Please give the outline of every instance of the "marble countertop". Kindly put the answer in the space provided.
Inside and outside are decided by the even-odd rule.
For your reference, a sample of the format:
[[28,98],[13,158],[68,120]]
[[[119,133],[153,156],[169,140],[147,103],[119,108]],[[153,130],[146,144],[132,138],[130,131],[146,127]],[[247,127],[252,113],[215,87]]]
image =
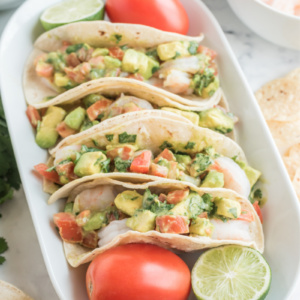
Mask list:
[[[48,275],[43,259],[26,200],[22,189],[14,194],[14,198],[0,206],[0,212],[3,216],[0,220],[0,235],[6,238],[9,246],[9,250],[3,254],[7,260],[0,268],[0,279],[10,282],[20,288],[34,299],[53,300],[59,299],[55,292]],[[223,0],[204,0],[203,2],[207,4],[221,25],[253,91],[255,91],[265,83],[275,78],[283,76],[292,70],[300,66],[300,51],[295,51],[283,48],[270,43],[264,40],[248,29],[234,14],[231,10],[227,2]],[[14,10],[0,12],[0,34]],[[294,292],[290,300],[300,299],[300,286]]]

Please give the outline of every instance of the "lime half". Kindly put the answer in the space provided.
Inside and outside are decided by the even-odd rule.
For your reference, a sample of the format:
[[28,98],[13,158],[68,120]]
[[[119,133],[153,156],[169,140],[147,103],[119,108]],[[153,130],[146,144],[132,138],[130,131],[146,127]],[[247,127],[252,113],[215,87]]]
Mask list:
[[40,18],[40,20],[45,30],[49,30],[59,26],[64,25],[70,23],[82,21],[101,20],[104,18],[104,5],[102,0],[67,0],[50,7],[44,11]]
[[251,248],[233,245],[229,245],[209,250],[202,254],[195,264],[192,271],[192,284],[193,290],[198,299],[231,300],[250,300],[265,299],[270,287],[271,279],[271,271],[267,262],[259,252]]

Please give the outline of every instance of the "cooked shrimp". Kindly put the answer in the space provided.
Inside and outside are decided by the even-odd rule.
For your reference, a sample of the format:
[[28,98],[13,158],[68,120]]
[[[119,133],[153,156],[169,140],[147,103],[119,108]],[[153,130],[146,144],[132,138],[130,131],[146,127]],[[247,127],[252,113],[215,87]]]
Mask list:
[[247,241],[251,241],[252,239],[250,235],[251,230],[250,229],[250,222],[239,220],[229,220],[226,222],[222,222],[224,221],[216,219],[212,219],[210,220],[214,227],[213,233],[212,235],[212,239],[223,240],[234,240]]
[[78,152],[81,150],[81,146],[79,145],[72,145],[68,146],[61,148],[56,152],[55,156],[54,165],[56,165],[60,162],[66,159],[70,158],[73,160],[75,160],[76,156],[76,152]]
[[96,210],[100,211],[105,209],[113,203],[116,196],[112,186],[108,185],[101,185],[103,186],[98,186],[94,188],[84,190],[76,196],[74,203],[74,207],[78,210],[80,211],[87,210],[96,211]]
[[167,76],[163,83],[163,87],[169,91],[176,94],[186,94],[188,95],[193,93],[193,89],[191,87],[191,83],[192,81],[190,75],[184,72],[177,70],[171,70]]
[[224,174],[224,188],[232,189],[233,190],[245,197],[248,198],[251,189],[249,180],[248,179],[244,171],[240,167],[240,166],[231,159],[227,157],[220,157],[216,159],[215,158],[214,164],[210,166],[210,170],[215,170]]
[[115,237],[119,235],[127,232],[131,230],[130,228],[126,226],[126,220],[128,219],[124,219],[122,220],[117,220],[113,221],[107,226],[102,229],[98,232],[98,235],[100,239],[98,243],[99,247],[101,247],[107,244],[112,241]]
[[[106,119],[112,117],[116,115],[116,111],[120,112],[118,113],[120,114],[132,111],[141,110],[152,110],[153,106],[147,101],[136,97],[130,96],[126,96],[122,94],[121,97],[108,107],[104,119]],[[124,108],[121,110],[116,110],[116,108]]]
[[158,72],[159,76],[159,78],[164,78],[166,77],[166,73],[170,72],[172,70],[177,70],[188,73],[192,74],[196,74],[199,70],[200,69],[200,65],[199,60],[197,56],[189,56],[191,57],[179,58],[168,61],[162,64]]

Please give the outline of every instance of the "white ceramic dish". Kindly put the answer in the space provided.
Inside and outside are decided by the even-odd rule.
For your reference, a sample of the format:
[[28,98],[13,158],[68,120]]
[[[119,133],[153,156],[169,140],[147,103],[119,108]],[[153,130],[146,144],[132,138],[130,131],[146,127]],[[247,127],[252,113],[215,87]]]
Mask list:
[[[197,0],[182,0],[190,19],[191,24],[189,34],[196,35],[201,31],[206,35],[205,44],[214,49],[219,53],[218,61],[222,86],[230,102],[231,110],[241,119],[237,128],[240,144],[244,149],[251,164],[263,172],[269,199],[263,210],[265,241],[265,256],[271,266],[273,277],[271,288],[268,299],[277,300],[287,299],[296,283],[299,274],[300,258],[300,221],[299,204],[281,160],[250,89],[227,42],[221,29],[212,15],[203,3]],[[46,205],[47,195],[42,192],[41,181],[32,173],[33,165],[45,161],[47,154],[35,144],[33,132],[25,114],[26,106],[22,88],[22,72],[25,61],[31,50],[33,42],[42,31],[37,18],[45,8],[54,2],[49,0],[29,0],[18,10],[9,22],[3,34],[0,52],[1,78],[1,92],[10,132],[19,169],[28,203],[48,272],[58,295],[62,300],[83,300],[87,299],[85,288],[85,275],[86,265],[76,269],[69,267],[64,256],[61,242],[52,223],[52,215],[60,210],[63,205],[61,201],[50,206]],[[188,253],[181,255],[191,268],[200,253]],[[195,299],[192,293],[189,299]]]
[[287,14],[275,9],[259,0],[227,0],[232,9],[241,21],[256,33],[265,39],[271,42],[281,46],[293,49],[300,50],[300,17]]

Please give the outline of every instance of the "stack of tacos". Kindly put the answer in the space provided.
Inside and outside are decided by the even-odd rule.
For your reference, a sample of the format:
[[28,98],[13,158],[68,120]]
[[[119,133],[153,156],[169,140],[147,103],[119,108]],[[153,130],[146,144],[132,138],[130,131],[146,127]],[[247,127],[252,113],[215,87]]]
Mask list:
[[[218,72],[215,60],[216,53],[200,44],[204,36],[190,37],[164,32],[144,26],[119,24],[97,21],[72,24],[53,29],[39,37],[24,71],[24,89],[28,107],[27,113],[33,126],[37,128],[36,141],[41,148],[49,149],[50,157],[47,163],[40,164],[34,167],[44,178],[44,190],[50,194],[49,203],[64,198],[68,198],[65,211],[54,215],[54,221],[64,241],[66,256],[72,266],[77,266],[92,259],[98,253],[120,244],[138,242],[145,242],[186,251],[191,251],[231,243],[251,246],[262,252],[264,245],[261,223],[250,201],[253,189],[260,176],[260,172],[249,166],[242,150],[234,140],[234,124],[238,119],[229,112],[228,104],[219,85]],[[73,236],[67,232],[72,227]]]

